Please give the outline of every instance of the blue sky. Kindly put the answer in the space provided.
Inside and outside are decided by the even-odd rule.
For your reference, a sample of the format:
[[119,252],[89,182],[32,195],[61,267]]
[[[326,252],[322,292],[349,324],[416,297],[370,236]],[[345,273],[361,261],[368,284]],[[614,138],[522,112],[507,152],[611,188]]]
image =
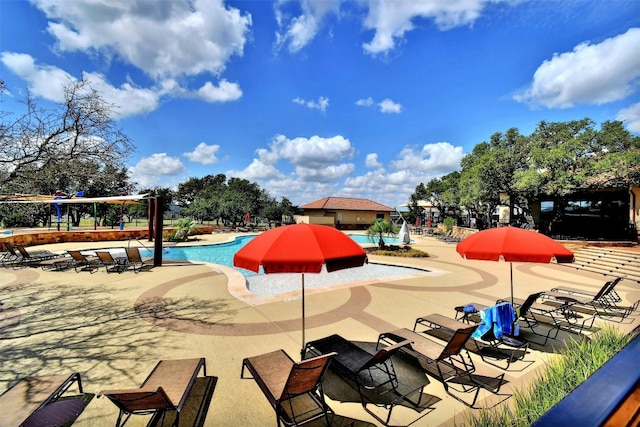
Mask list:
[[254,181],[276,198],[285,197],[300,206],[326,196],[363,197],[391,206],[405,203],[417,185],[459,169],[460,159],[493,134],[514,127],[529,135],[540,121],[565,121],[589,117],[599,124],[607,120],[622,120],[629,131],[640,135],[640,1],[542,0],[529,1],[471,0],[306,0],[284,1],[162,0],[1,0],[0,5],[0,75],[10,92],[3,96],[2,110],[18,111],[27,90],[44,104],[62,99],[61,83],[86,77],[107,101],[118,105],[117,122],[138,149],[127,162],[132,178],[143,187],[174,186],[189,178],[221,173]]

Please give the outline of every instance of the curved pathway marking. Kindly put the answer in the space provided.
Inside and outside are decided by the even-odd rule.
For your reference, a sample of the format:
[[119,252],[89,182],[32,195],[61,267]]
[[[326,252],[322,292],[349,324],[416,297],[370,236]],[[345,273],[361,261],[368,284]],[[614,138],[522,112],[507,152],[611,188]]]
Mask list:
[[[231,336],[241,336],[264,335],[299,330],[301,325],[300,318],[278,321],[246,323],[223,323],[211,322],[195,319],[182,318],[164,307],[159,299],[175,288],[203,278],[215,276],[222,273],[213,271],[175,279],[159,285],[147,291],[138,297],[134,307],[137,313],[141,318],[154,324],[174,331],[204,335]],[[371,300],[371,294],[363,287],[350,288],[350,297],[347,302],[336,308],[314,316],[306,317],[307,327],[318,327],[332,324],[337,321],[351,317],[355,317],[367,307]]]

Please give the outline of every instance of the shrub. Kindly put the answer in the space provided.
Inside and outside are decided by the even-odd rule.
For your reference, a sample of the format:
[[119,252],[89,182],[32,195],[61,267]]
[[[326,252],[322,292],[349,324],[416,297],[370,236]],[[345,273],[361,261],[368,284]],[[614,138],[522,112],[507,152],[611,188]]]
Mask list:
[[468,426],[499,427],[505,426],[528,427],[572,391],[631,341],[632,337],[624,334],[610,325],[592,335],[591,339],[578,341],[573,338],[570,344],[561,352],[561,356],[549,362],[544,370],[527,386],[515,392],[513,396],[512,406],[504,405],[498,408],[480,410],[476,417],[467,416],[464,425]]
[[456,220],[454,218],[450,217],[446,217],[443,222],[443,224],[447,232],[452,230],[453,226],[457,225],[456,224]]

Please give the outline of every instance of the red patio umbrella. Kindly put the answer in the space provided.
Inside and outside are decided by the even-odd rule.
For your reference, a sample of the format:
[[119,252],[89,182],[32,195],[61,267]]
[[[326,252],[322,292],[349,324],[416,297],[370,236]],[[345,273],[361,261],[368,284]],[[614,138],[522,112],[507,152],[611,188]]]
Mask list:
[[558,263],[569,263],[574,262],[574,254],[565,247],[545,235],[532,231],[515,227],[501,227],[476,232],[459,243],[456,248],[457,252],[466,259],[499,261],[501,259],[510,263],[511,301],[513,305],[513,279],[512,262],[525,262],[548,263],[554,260]]
[[366,253],[361,246],[348,236],[335,228],[328,226],[309,224],[296,224],[271,229],[255,237],[235,254],[233,261],[234,266],[258,272],[261,265],[265,274],[276,273],[302,273],[301,291],[302,311],[302,350],[304,353],[305,339],[305,302],[304,273],[320,273],[324,264],[328,272],[349,268],[363,266],[367,261]]

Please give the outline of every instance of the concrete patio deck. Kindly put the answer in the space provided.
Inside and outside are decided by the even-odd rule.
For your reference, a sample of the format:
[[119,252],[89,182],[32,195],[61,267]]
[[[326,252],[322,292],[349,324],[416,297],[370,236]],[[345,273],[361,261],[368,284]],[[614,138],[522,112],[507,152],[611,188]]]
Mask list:
[[[67,271],[43,271],[38,268],[0,269],[0,299],[2,308],[20,316],[17,325],[0,324],[0,394],[24,376],[57,374],[72,371],[80,372],[85,391],[96,394],[102,389],[137,388],[159,359],[206,357],[208,375],[219,377],[205,422],[205,426],[276,426],[274,412],[254,381],[240,378],[242,359],[282,348],[297,360],[300,353],[300,300],[295,297],[273,297],[268,301],[239,300],[231,293],[244,285],[244,276],[232,270],[204,263],[166,263],[162,267],[139,273],[108,274],[102,269],[95,273]],[[412,236],[416,247],[429,253],[431,257],[419,259],[370,257],[371,262],[398,264],[440,271],[439,275],[427,274],[312,291],[307,293],[307,341],[337,333],[352,341],[376,343],[379,333],[412,326],[417,317],[437,313],[454,316],[454,307],[473,301],[488,304],[509,295],[509,266],[504,262],[466,261],[458,255],[453,244],[441,242],[430,236]],[[514,263],[515,295],[522,297],[560,285],[598,290],[605,281],[603,276],[560,265]],[[439,382],[432,380],[423,392],[441,399],[421,415],[405,407],[394,408],[393,425],[439,426],[464,425],[465,413],[476,411],[447,395]],[[536,362],[524,369],[516,362],[507,373],[501,393],[510,393],[533,379],[549,358],[557,357],[556,349],[577,335],[561,332],[557,340],[550,340],[544,348],[533,344],[528,359]],[[119,411],[105,398],[94,398],[73,426],[112,426]],[[380,425],[359,403],[327,400],[338,415],[362,421],[362,425]],[[65,243],[38,247],[56,252],[99,247],[122,247],[125,241],[89,243]],[[628,333],[640,325],[640,316],[634,314],[621,323],[597,319],[594,330],[608,324]],[[640,287],[634,282],[624,281],[615,289],[629,302],[640,299]],[[201,236],[197,244],[225,241],[235,235],[217,234]],[[484,393],[480,405],[489,406],[505,397]],[[147,417],[132,417],[128,424],[132,426],[145,425]],[[476,364],[496,375],[503,372],[478,360]]]

